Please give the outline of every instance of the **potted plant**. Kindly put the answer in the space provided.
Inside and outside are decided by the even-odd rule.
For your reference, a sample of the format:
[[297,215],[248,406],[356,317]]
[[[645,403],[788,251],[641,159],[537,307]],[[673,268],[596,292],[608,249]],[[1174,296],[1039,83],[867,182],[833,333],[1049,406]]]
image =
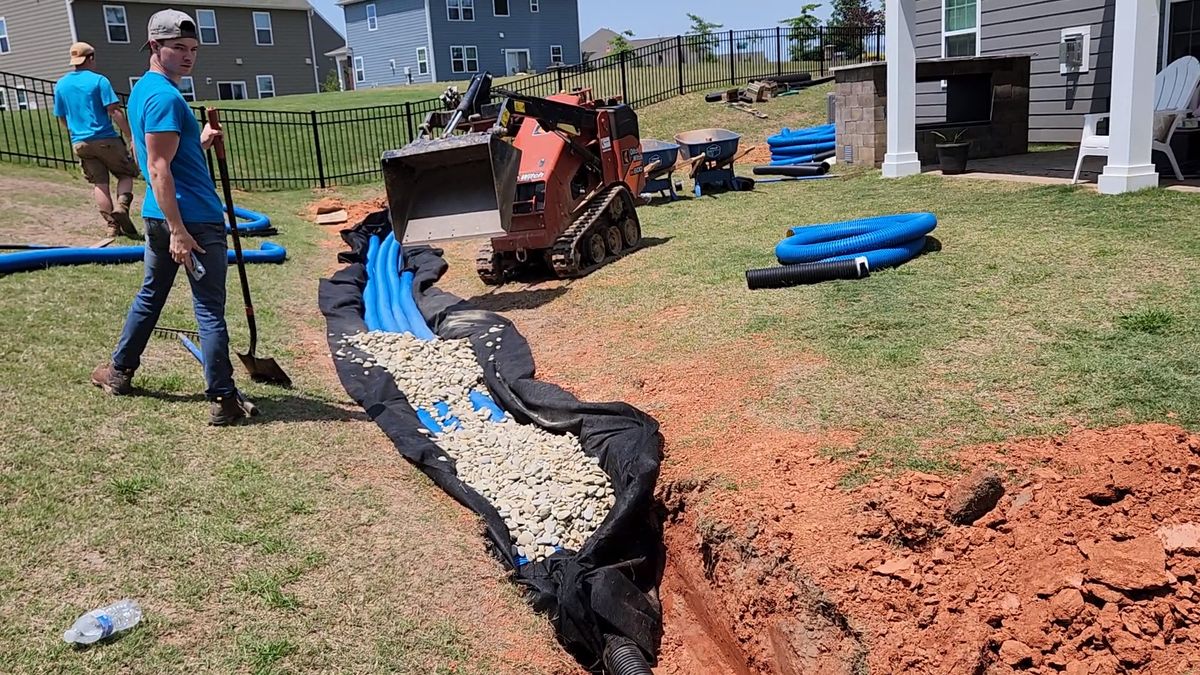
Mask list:
[[941,168],[943,174],[960,174],[965,171],[968,158],[969,149],[971,141],[969,139],[965,141],[960,140],[967,130],[964,128],[959,130],[950,138],[937,131],[931,132],[940,139],[941,143],[936,144]]

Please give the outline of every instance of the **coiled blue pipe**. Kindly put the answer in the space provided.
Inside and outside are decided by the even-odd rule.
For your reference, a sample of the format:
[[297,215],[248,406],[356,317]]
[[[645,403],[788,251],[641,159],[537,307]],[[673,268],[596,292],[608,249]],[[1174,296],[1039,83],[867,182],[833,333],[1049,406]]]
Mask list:
[[385,246],[383,280],[388,289],[388,305],[385,309],[389,312],[398,332],[405,333],[413,333],[407,318],[401,309],[401,298],[398,285],[399,275],[398,268],[399,252],[397,242],[392,234],[385,241]]
[[[261,213],[235,205],[234,209],[237,217],[249,221],[244,223],[239,222],[238,225],[239,232],[252,233],[263,230],[267,230],[271,229],[271,223],[269,217]],[[231,227],[226,222],[226,232],[231,232]]]
[[773,151],[778,148],[815,142],[819,138],[827,138],[831,140],[835,134],[835,125],[827,124],[796,130],[784,128],[777,134],[767,138],[768,145]]
[[[144,256],[144,245],[133,246],[100,248],[64,248],[32,250],[0,255],[0,274],[35,270],[62,265],[91,264],[110,264],[140,262]],[[286,248],[270,241],[263,241],[259,250],[243,250],[244,260],[248,263],[282,263],[286,258]],[[236,262],[236,253],[231,249],[228,253],[228,259],[231,265]]]
[[871,270],[897,265],[912,258],[924,248],[926,235],[936,227],[936,217],[931,212],[889,215],[792,228],[788,237],[779,242],[775,249],[775,255],[781,264],[788,264],[851,259],[859,257],[866,257]]
[[790,156],[811,155],[835,149],[835,143],[831,136],[827,141],[823,136],[821,140],[801,144],[772,148],[772,156]]
[[771,166],[786,166],[811,163],[818,160],[818,157],[827,156],[836,148],[834,125],[829,124],[796,130],[784,128],[779,133],[768,138],[768,144],[771,150]]

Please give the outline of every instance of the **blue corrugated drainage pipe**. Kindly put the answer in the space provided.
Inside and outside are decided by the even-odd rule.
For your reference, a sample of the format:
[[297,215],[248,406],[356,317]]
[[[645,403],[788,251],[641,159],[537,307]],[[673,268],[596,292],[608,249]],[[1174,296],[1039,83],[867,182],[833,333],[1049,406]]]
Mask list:
[[790,235],[776,245],[775,254],[781,264],[788,264],[828,260],[846,256],[867,255],[875,250],[899,247],[924,236],[936,227],[936,217],[931,213],[911,213],[882,216],[794,228],[790,229]]
[[372,269],[372,262],[378,260],[379,238],[373,236],[369,238],[366,263],[367,273],[367,283],[364,287],[363,297],[364,311],[364,320],[369,330],[378,330],[380,325],[376,303],[377,289],[373,279],[375,275]]
[[[234,207],[236,216],[240,219],[244,219],[248,222],[239,222],[238,227],[240,234],[241,232],[252,234],[259,231],[271,229],[271,223],[269,217],[264,214],[238,206]],[[232,231],[228,223],[226,223],[226,232]]]
[[[99,248],[67,248],[41,249],[0,255],[0,274],[36,270],[60,265],[129,263],[142,261],[144,256],[144,246],[134,246]],[[286,258],[286,248],[268,241],[263,241],[259,250],[243,250],[244,258],[247,263],[282,263]],[[236,262],[236,253],[231,248],[228,252],[228,259],[231,264]]]

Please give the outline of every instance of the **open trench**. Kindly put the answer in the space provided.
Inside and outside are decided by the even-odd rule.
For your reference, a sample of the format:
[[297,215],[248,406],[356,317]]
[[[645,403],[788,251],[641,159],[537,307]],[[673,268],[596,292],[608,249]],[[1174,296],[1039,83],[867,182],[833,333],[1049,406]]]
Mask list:
[[801,572],[786,555],[776,550],[757,550],[753,525],[739,533],[732,526],[709,523],[688,503],[702,495],[704,486],[675,483],[661,491],[667,560],[660,589],[665,630],[663,646],[656,674],[694,673],[744,675],[858,674],[866,672],[866,652],[854,627],[821,589]]

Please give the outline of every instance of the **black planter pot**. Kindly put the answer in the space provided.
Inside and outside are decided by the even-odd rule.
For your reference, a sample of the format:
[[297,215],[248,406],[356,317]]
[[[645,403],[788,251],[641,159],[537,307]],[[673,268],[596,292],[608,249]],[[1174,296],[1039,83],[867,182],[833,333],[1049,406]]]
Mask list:
[[964,172],[967,164],[970,141],[954,143],[941,143],[936,145],[938,152],[941,170],[944,175],[960,174]]

